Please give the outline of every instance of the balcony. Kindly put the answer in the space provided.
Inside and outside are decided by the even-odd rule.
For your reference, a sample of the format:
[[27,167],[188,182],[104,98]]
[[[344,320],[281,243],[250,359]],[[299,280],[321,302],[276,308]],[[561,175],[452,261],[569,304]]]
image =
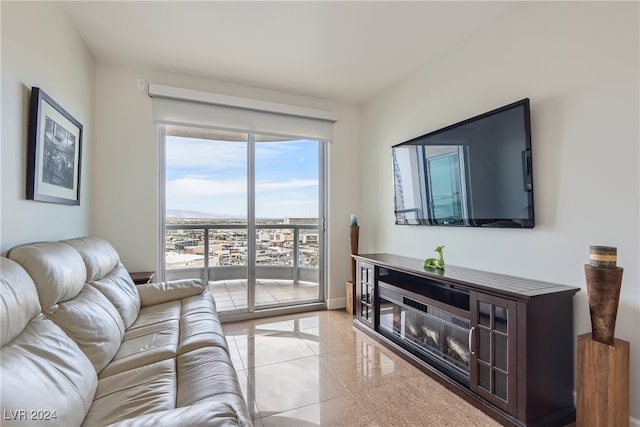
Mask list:
[[224,224],[183,223],[167,225],[165,235],[165,276],[167,280],[190,278],[200,278],[209,284],[209,289],[214,296],[219,312],[248,310],[248,284],[251,272],[255,278],[255,308],[267,308],[321,301],[318,239],[319,227],[315,224],[260,224],[255,226],[255,241],[249,242],[247,238],[247,225],[228,222]]

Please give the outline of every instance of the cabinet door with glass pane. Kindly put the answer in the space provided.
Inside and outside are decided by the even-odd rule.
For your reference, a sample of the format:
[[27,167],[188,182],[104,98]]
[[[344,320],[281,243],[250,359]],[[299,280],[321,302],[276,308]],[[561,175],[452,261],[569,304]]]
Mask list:
[[356,270],[356,314],[359,320],[372,328],[375,328],[375,290],[374,286],[375,280],[374,276],[375,272],[373,265],[359,261],[358,260]]
[[471,389],[478,394],[502,409],[513,415],[516,409],[516,365],[517,361],[516,346],[516,316],[517,306],[515,301],[473,292],[471,292],[471,318],[470,347],[471,353],[470,364]]

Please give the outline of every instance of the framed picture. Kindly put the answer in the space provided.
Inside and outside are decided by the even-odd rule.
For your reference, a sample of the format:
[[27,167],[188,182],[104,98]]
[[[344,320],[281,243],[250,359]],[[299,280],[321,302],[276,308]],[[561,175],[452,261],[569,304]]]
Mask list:
[[71,205],[80,205],[80,186],[82,151],[82,125],[43,91],[39,88],[33,86],[31,96],[31,101],[28,136],[27,169],[27,182],[26,195],[27,199],[46,202]]

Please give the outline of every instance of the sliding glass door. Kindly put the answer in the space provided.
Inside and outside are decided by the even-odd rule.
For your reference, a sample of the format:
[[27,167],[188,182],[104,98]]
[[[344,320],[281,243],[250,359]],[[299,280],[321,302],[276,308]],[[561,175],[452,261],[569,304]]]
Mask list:
[[255,141],[255,194],[256,260],[256,294],[255,305],[259,307],[298,302],[320,300],[320,217],[320,142],[311,140],[289,139],[276,141]]
[[164,147],[164,271],[166,280],[198,276],[207,282],[221,313],[249,313],[265,308],[276,308],[324,300],[323,213],[324,143],[320,141],[186,127],[163,125],[161,130]]

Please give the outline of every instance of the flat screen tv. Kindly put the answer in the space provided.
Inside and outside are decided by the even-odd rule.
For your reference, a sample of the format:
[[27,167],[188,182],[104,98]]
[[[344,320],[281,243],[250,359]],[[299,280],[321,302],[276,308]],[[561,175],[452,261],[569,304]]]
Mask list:
[[394,177],[395,219],[396,224],[511,228],[534,228],[533,188],[529,98],[510,104],[410,140],[392,147]]

